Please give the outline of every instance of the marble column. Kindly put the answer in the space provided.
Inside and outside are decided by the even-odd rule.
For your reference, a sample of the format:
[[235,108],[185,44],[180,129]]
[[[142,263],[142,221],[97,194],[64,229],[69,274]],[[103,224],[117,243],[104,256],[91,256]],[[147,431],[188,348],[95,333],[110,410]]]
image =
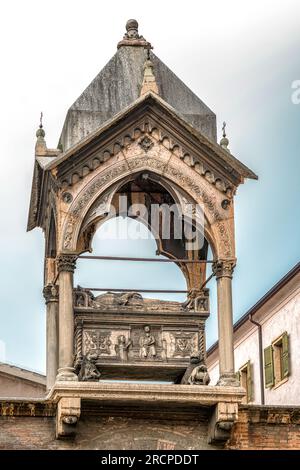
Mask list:
[[59,287],[59,365],[58,374],[56,378],[57,381],[74,381],[78,380],[77,376],[74,369],[74,320],[73,297],[73,274],[75,269],[77,256],[69,254],[63,254],[58,257]]
[[46,323],[46,384],[47,390],[50,390],[54,384],[57,373],[58,367],[58,286],[53,284],[49,284],[44,287],[43,292],[45,300],[46,306],[46,316],[47,314]]
[[234,366],[233,330],[232,291],[232,277],[235,264],[234,260],[218,260],[213,265],[213,271],[216,276],[217,282],[218,312],[218,336],[219,346],[219,373],[220,375],[218,385],[238,386],[239,384],[236,378]]

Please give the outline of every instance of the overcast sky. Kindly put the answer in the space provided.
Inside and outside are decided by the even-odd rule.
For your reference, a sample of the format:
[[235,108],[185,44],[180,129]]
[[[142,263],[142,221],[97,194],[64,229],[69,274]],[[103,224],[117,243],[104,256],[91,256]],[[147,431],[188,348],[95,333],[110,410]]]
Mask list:
[[[37,0],[1,1],[0,12],[1,69],[1,165],[1,289],[0,359],[41,371],[45,371],[45,312],[42,295],[44,241],[40,229],[26,234],[26,226],[34,158],[35,133],[38,126],[40,111],[43,111],[47,146],[56,147],[67,110],[115,52],[117,43],[123,36],[127,19],[135,18],[139,21],[141,34],[153,44],[155,53],[217,114],[219,135],[223,120],[227,121],[228,136],[233,154],[259,175],[259,181],[248,181],[239,188],[236,200],[236,239],[238,263],[234,281],[234,318],[238,318],[250,307],[299,260],[300,222],[300,154],[299,150],[300,106],[292,103],[293,82],[300,79],[300,2],[296,0],[275,1],[263,0],[244,2],[239,0],[215,1],[117,1],[105,2],[90,0],[81,1],[55,0],[42,2]],[[145,280],[145,266],[117,267],[107,265],[98,268],[96,285],[109,283],[111,287],[185,288],[183,277],[176,266],[152,266]],[[154,255],[155,241],[139,244],[104,242],[101,234],[96,238],[96,253]],[[216,303],[212,299],[212,312],[208,324],[208,345],[216,339]],[[81,265],[75,280],[81,283],[90,282],[91,270]]]

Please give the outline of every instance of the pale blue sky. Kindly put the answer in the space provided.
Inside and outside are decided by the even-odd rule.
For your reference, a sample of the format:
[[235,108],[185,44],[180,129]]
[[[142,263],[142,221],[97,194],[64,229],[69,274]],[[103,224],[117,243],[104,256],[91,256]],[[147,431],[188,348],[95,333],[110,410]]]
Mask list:
[[[299,139],[300,105],[291,103],[292,81],[300,79],[299,47],[300,43],[300,5],[298,0],[241,2],[237,0],[203,2],[198,0],[190,1],[185,9],[182,1],[160,2],[151,8],[139,1],[112,1],[109,5],[93,0],[40,2],[36,0],[13,0],[0,5],[0,37],[2,46],[1,99],[1,156],[2,170],[0,176],[1,199],[1,279],[0,358],[33,369],[45,371],[45,312],[42,295],[44,241],[40,230],[26,233],[26,225],[34,156],[35,132],[43,109],[47,144],[55,147],[68,108],[115,52],[117,43],[122,37],[126,20],[135,16],[140,24],[140,31],[154,46],[155,53],[217,114],[219,134],[223,120],[227,121],[228,136],[232,153],[259,175],[259,181],[247,181],[239,189],[236,198],[236,241],[238,262],[234,278],[234,318],[238,318],[300,259],[300,143]],[[176,266],[159,264],[146,266],[106,264],[97,264],[94,284],[109,283],[111,287],[185,288],[183,277]],[[106,246],[97,239],[98,251],[113,254],[154,256],[154,243],[110,243]],[[208,346],[216,339],[216,311],[214,289],[212,288],[211,316],[208,322]],[[80,282],[91,281],[82,267]]]

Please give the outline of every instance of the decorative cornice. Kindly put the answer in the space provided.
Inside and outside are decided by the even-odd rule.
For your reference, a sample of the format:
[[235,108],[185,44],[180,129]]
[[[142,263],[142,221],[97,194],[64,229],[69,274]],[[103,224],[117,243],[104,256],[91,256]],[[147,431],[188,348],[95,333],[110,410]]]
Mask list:
[[59,294],[59,290],[57,285],[51,284],[49,284],[45,286],[43,290],[43,294],[45,299],[46,304],[48,304],[50,302],[57,302],[58,300]]
[[216,279],[218,279],[222,277],[226,277],[232,279],[234,268],[236,264],[236,260],[218,260],[213,263],[212,268],[214,275],[215,273]]
[[87,399],[100,400],[102,404],[108,400],[114,404],[127,402],[136,405],[141,404],[144,406],[150,404],[154,401],[159,405],[165,406],[166,403],[171,403],[175,401],[179,405],[184,404],[192,407],[204,405],[214,405],[219,402],[228,403],[240,403],[245,394],[244,389],[237,387],[230,387],[210,386],[200,385],[195,387],[188,385],[164,384],[160,385],[154,384],[136,384],[130,383],[118,384],[95,382],[67,382],[62,383],[56,383],[46,398],[56,403],[62,397],[76,397],[80,396],[82,400]]
[[73,254],[62,254],[57,257],[58,266],[58,272],[62,272],[62,271],[74,273],[74,272],[76,265],[76,261],[78,256]]

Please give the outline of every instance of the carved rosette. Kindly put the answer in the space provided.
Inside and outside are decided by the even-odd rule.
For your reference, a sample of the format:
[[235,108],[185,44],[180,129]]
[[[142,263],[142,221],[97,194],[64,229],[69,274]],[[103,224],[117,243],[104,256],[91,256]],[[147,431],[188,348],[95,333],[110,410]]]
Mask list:
[[236,264],[235,260],[219,260],[215,262],[214,262],[212,266],[213,273],[215,274],[217,280],[218,279],[224,277],[226,277],[232,279],[234,268]]
[[59,256],[57,260],[58,264],[58,272],[60,272],[64,271],[74,273],[74,272],[76,265],[77,255],[71,254],[63,254]]
[[139,146],[146,152],[147,152],[153,147],[154,143],[148,136],[144,136],[139,142]]
[[59,292],[58,286],[53,284],[49,284],[45,286],[43,290],[43,294],[45,299],[45,303],[47,304],[50,302],[58,302]]

